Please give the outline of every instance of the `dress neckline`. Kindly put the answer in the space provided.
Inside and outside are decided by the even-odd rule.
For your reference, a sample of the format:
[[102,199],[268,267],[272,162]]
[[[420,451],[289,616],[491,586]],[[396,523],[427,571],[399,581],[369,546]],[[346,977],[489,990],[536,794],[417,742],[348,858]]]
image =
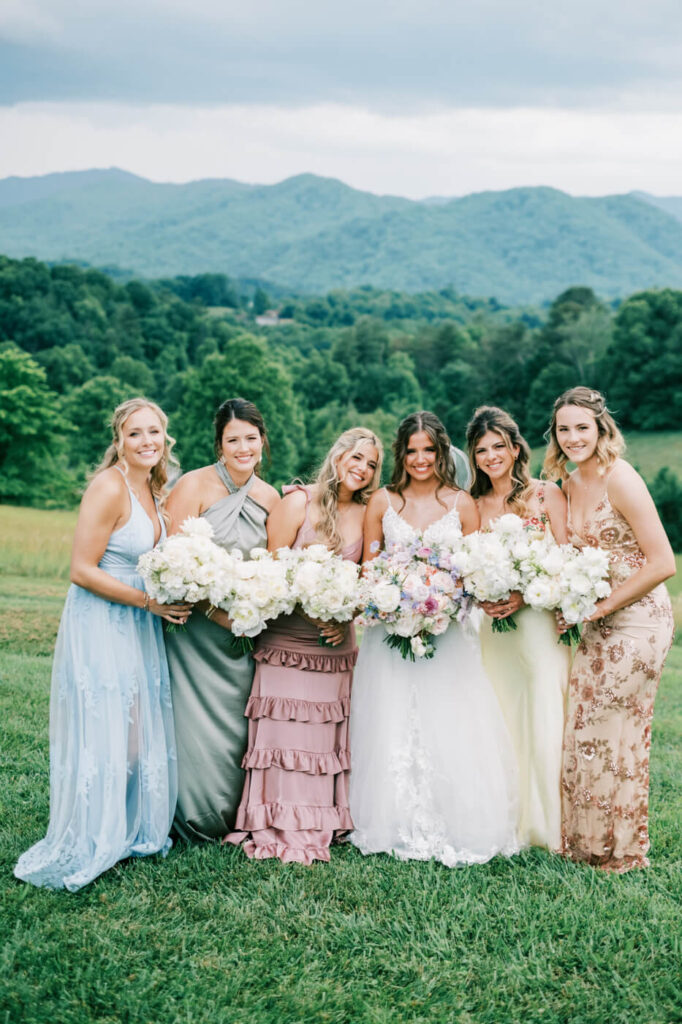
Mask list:
[[117,469],[121,475],[128,490],[131,501],[131,513],[127,521],[111,533],[112,536],[125,528],[131,522],[133,509],[132,502],[135,501],[137,505],[148,520],[152,527],[154,543],[152,547],[157,547],[163,538],[164,530],[164,524],[159,514],[157,499],[152,495],[156,512],[156,516],[159,529],[159,535],[156,539],[156,527],[153,520],[142,504],[130,485],[123,470],[117,464],[113,468]]
[[404,524],[417,536],[424,536],[427,531],[444,520],[454,512],[457,512],[459,518],[457,507],[457,497],[452,508],[448,510],[442,515],[422,529],[417,528],[402,516],[393,506],[389,498],[387,507],[384,513],[384,518],[390,511]]
[[581,528],[581,532],[575,529],[572,517],[570,492],[567,495],[567,526],[571,534],[585,541],[587,535],[586,528],[592,524],[596,516],[606,504],[610,505],[612,511],[616,514],[617,510],[613,508],[608,497],[608,493],[606,490],[599,501],[584,519]]

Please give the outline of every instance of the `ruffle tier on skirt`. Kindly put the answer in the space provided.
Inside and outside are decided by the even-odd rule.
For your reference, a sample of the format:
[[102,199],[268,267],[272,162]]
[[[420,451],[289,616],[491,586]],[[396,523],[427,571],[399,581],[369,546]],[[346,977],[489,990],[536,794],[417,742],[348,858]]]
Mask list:
[[315,859],[329,861],[329,847],[334,837],[353,828],[348,805],[350,761],[348,728],[352,674],[357,655],[353,626],[349,626],[344,642],[335,648],[318,645],[319,630],[296,613],[279,618],[259,640],[254,653],[256,668],[252,691],[245,713],[249,721],[248,748],[242,764],[247,773],[242,799],[237,813],[236,830],[225,838],[229,843],[242,843],[247,856],[258,859],[275,858],[309,864]]

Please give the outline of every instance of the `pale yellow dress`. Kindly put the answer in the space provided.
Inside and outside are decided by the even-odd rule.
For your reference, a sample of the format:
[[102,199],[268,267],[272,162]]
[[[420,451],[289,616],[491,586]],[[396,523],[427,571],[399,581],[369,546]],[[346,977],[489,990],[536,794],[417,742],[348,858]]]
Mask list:
[[[541,846],[557,852],[561,846],[561,773],[566,694],[570,668],[570,648],[558,642],[554,612],[534,610],[526,606],[514,614],[517,630],[498,634],[492,630],[492,619],[486,615],[481,627],[481,644],[483,664],[495,690],[513,745],[519,769],[519,798],[518,841],[520,846]],[[547,532],[551,529],[545,513],[527,522]]]

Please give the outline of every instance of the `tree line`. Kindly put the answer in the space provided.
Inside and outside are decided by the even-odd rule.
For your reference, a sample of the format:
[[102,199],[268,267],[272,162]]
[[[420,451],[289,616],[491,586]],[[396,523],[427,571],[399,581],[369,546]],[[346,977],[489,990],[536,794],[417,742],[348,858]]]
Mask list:
[[[493,299],[469,299],[449,290],[411,295],[366,287],[314,297],[278,295],[275,304],[259,284],[247,298],[226,275],[209,274],[156,281],[117,281],[99,270],[0,257],[0,501],[64,507],[76,503],[88,472],[108,442],[107,417],[120,400],[142,392],[166,409],[183,470],[200,465],[212,457],[211,424],[212,412],[225,397],[241,393],[259,404],[268,425],[273,456],[267,475],[276,484],[309,474],[334,437],[347,426],[363,422],[389,443],[400,417],[417,408],[431,408],[441,417],[456,444],[462,444],[465,426],[476,404],[502,405],[517,419],[531,445],[541,444],[554,397],[579,382],[603,391],[624,430],[682,429],[682,290],[649,290],[634,294],[614,307],[601,301],[588,287],[564,290],[547,309],[503,307]],[[682,485],[671,471],[653,483],[660,507],[682,509]],[[276,327],[259,327],[255,317],[274,303],[280,319]]]

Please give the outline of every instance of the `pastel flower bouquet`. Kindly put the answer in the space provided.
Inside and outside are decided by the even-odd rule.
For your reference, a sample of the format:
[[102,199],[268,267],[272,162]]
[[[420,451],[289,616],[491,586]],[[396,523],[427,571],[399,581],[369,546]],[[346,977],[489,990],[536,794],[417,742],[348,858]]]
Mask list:
[[381,624],[386,630],[385,643],[399,651],[404,659],[433,658],[436,648],[435,638],[445,632],[452,621],[466,621],[471,606],[458,579],[450,570],[455,543],[462,537],[458,532],[458,538],[444,539],[437,544],[425,544],[421,538],[409,547],[397,547],[383,552],[363,566],[364,606],[357,622],[368,628]]

